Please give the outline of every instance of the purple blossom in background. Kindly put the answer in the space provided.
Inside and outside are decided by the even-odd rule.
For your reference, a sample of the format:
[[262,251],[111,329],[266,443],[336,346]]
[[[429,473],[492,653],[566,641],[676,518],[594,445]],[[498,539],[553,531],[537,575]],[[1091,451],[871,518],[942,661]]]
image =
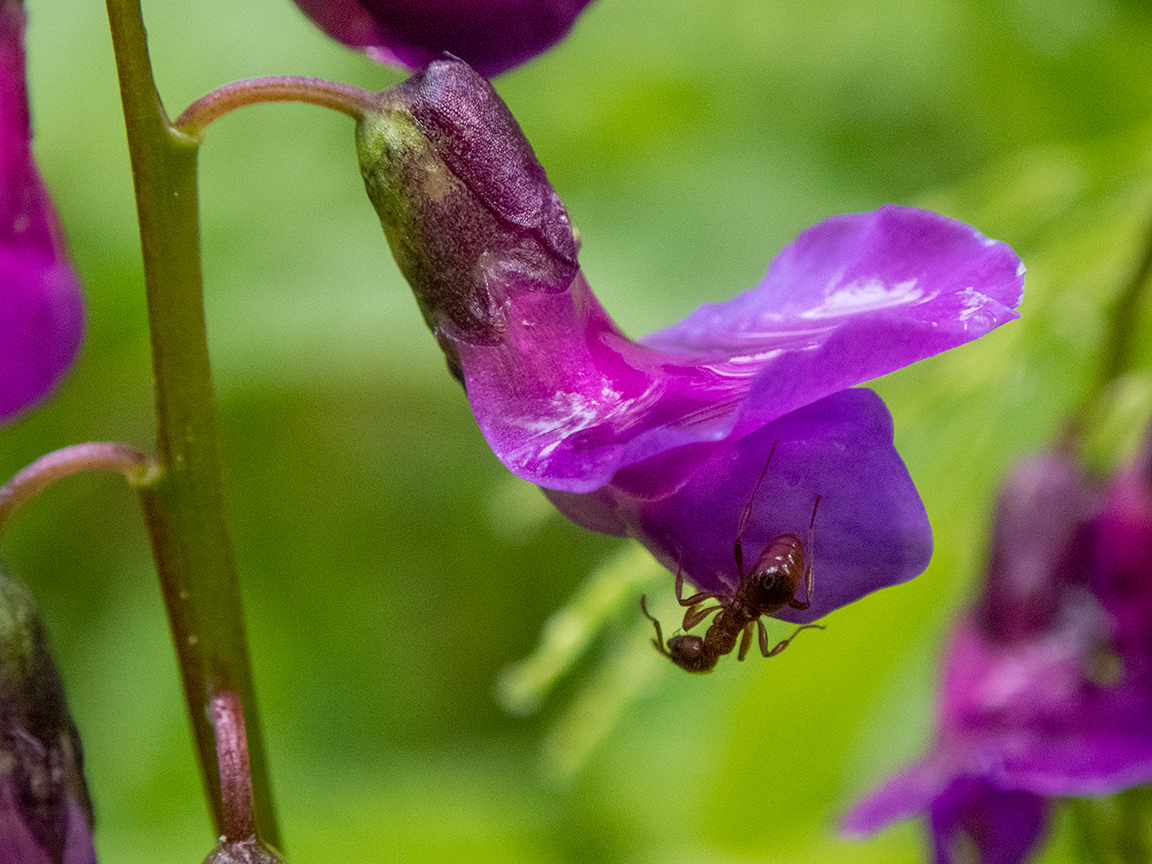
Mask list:
[[297,6],[327,34],[350,47],[361,49],[378,62],[419,68],[448,52],[461,58],[484,75],[492,76],[522,63],[552,46],[567,34],[579,14],[591,0],[296,0]]
[[850,811],[842,824],[846,833],[867,834],[894,820],[928,814],[938,863],[978,860],[986,864],[1022,862],[1046,830],[1050,797],[1106,795],[1152,780],[1152,538],[1152,461],[1147,457],[1115,479],[1102,504],[1072,461],[1049,453],[1021,463],[1009,478],[997,509],[987,583],[976,607],[957,625],[945,658],[935,740],[927,758],[896,776]]
[[0,423],[12,418],[16,413],[47,395],[74,359],[82,337],[83,313],[79,284],[66,259],[59,223],[32,159],[30,120],[26,90],[23,38],[25,14],[20,0],[0,0]]
[[569,217],[515,120],[490,85],[461,62],[439,61],[382,95],[380,112],[361,121],[358,142],[364,180],[393,250],[454,373],[465,385],[475,418],[494,452],[513,473],[541,486],[568,518],[595,531],[635,537],[701,590],[721,592],[736,584],[733,544],[740,516],[775,444],[775,454],[746,525],[745,547],[758,550],[784,531],[806,538],[817,494],[822,497],[815,528],[816,589],[810,609],[782,609],[777,617],[805,623],[879,588],[911,578],[923,570],[931,554],[931,532],[922,504],[893,444],[891,417],[874,392],[846,389],[982,335],[1017,315],[1025,269],[1009,248],[956,221],[922,210],[889,206],[870,213],[834,217],[807,230],[777,257],[761,285],[725,303],[704,306],[680,323],[637,342],[626,337],[605,313],[579,270]]
[[0,568],[0,861],[4,864],[96,864],[92,833],[92,808],[83,772],[82,748],[79,735],[68,711],[60,678],[47,646],[47,641],[33,597],[26,587]]

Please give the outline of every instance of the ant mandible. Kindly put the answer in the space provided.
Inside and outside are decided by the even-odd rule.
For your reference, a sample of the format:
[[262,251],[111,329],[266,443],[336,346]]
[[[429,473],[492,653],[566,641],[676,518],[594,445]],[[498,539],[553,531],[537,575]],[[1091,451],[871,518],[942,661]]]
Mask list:
[[[766,475],[777,445],[775,441],[742,515],[734,545],[734,555],[739,582],[734,591],[719,593],[701,591],[687,598],[683,597],[683,573],[678,569],[675,586],[677,602],[687,608],[682,628],[689,631],[715,611],[715,617],[703,636],[683,634],[671,637],[665,647],[660,622],[646,609],[646,595],[641,597],[641,611],[655,625],[656,637],[653,642],[658,651],[688,672],[701,673],[712,671],[721,656],[731,653],[740,637],[738,660],[743,661],[751,645],[753,629],[758,630],[759,647],[765,659],[780,654],[801,631],[812,628],[823,629],[822,625],[806,624],[770,649],[762,616],[771,614],[786,606],[799,610],[809,609],[813,590],[814,524],[821,495],[816,496],[809,527],[807,564],[804,543],[793,532],[778,535],[768,543],[753,568],[745,572],[742,539],[755,497]],[[805,585],[805,601],[800,601],[795,596],[802,580]],[[715,600],[719,606],[704,606],[710,600]]]

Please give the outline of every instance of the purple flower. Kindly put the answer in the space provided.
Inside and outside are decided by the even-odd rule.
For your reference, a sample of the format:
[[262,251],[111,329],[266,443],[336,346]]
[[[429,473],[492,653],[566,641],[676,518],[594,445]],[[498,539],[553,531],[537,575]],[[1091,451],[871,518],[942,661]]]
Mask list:
[[565,36],[589,0],[296,0],[298,7],[327,34],[353,48],[361,49],[378,62],[418,68],[448,52],[464,60],[488,77],[516,66],[546,50]]
[[73,360],[79,347],[84,324],[79,285],[65,257],[60,226],[32,159],[30,121],[26,90],[23,39],[25,14],[20,0],[0,0],[0,371],[0,423],[11,418],[22,409],[46,396]]
[[25,586],[0,569],[0,862],[7,864],[96,864],[92,835],[92,809],[84,776],[81,741],[67,709],[59,675],[52,659],[33,598]]
[[[927,757],[891,780],[851,810],[842,826],[850,834],[870,833],[892,820],[929,813],[938,862],[975,860],[1008,864],[1022,861],[1045,831],[1049,797],[1110,794],[1152,780],[1152,639],[1152,474],[1148,460],[1114,480],[1102,506],[1076,466],[1064,457],[1048,453],[1022,463],[1009,478],[997,510],[988,580],[978,604],[956,627],[945,659],[935,741]],[[979,859],[959,855],[964,846],[975,848]]]
[[62,804],[62,844],[50,851],[35,832],[36,823],[20,800],[21,792],[11,774],[0,775],[0,860],[8,864],[95,864],[96,860],[91,831],[85,813],[71,797],[66,797]]
[[[704,306],[681,323],[636,342],[625,336],[602,309],[579,270],[569,217],[511,114],[488,83],[461,62],[439,61],[382,96],[380,112],[361,121],[358,140],[362,172],[390,244],[491,448],[513,473],[541,486],[567,517],[592,530],[635,537],[702,591],[731,592],[738,582],[733,549],[743,510],[753,500],[743,538],[752,562],[774,538],[789,532],[806,541],[817,497],[821,500],[814,527],[814,596],[806,610],[785,606],[776,617],[805,623],[881,587],[909,579],[923,570],[931,554],[931,533],[922,504],[892,441],[891,417],[875,393],[847,388],[978,337],[1013,317],[1022,292],[1023,266],[1009,248],[960,223],[926,211],[891,206],[869,213],[834,217],[807,230],[776,258],[762,284],[726,303]],[[751,492],[773,453],[762,487]]]

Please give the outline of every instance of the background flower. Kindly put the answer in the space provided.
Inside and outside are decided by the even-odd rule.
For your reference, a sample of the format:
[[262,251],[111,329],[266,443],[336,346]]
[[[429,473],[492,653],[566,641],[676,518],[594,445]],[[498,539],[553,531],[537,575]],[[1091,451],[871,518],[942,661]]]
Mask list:
[[[842,824],[849,833],[868,833],[895,819],[930,813],[934,842],[941,862],[969,860],[958,854],[964,844],[977,848],[980,862],[1021,862],[1046,829],[1048,796],[1108,795],[1152,780],[1152,661],[1147,640],[1148,620],[1138,615],[1152,593],[1152,495],[1147,458],[1115,479],[1101,513],[1093,492],[1075,464],[1060,455],[1046,454],[1019,464],[1007,482],[997,512],[988,582],[974,613],[963,617],[952,636],[942,673],[942,693],[934,745],[925,760],[896,776],[850,811]],[[1118,594],[1133,604],[1128,609],[1113,605]]]
[[25,14],[20,0],[0,0],[0,423],[46,395],[70,365],[79,348],[83,327],[83,314],[78,282],[66,259],[60,226],[32,159],[30,120],[27,97],[23,40]]
[[565,36],[589,0],[296,0],[298,6],[325,32],[349,46],[364,50],[377,61],[419,68],[447,52],[463,59],[487,77],[520,64],[545,50]]

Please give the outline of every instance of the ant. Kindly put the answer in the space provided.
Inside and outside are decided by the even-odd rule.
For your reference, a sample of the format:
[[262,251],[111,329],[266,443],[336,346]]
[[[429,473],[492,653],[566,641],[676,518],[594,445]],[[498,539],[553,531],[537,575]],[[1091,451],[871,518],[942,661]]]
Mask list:
[[[677,602],[686,609],[682,629],[690,630],[713,613],[717,613],[704,636],[682,634],[671,637],[665,647],[660,622],[646,609],[646,594],[641,597],[641,611],[655,625],[656,637],[653,642],[658,651],[686,671],[696,673],[710,672],[721,656],[732,653],[740,637],[738,660],[743,661],[751,645],[753,630],[757,628],[761,653],[766,659],[782,652],[801,631],[812,628],[824,629],[821,624],[800,625],[793,634],[770,649],[762,616],[771,614],[786,606],[799,610],[809,609],[813,588],[814,524],[821,495],[816,497],[809,526],[807,565],[803,542],[793,532],[778,535],[768,543],[754,566],[745,572],[742,539],[755,497],[766,475],[776,448],[774,442],[763,470],[756,483],[741,517],[734,546],[738,583],[734,591],[718,593],[704,591],[683,598],[683,573],[678,569],[675,586]],[[806,600],[800,602],[795,595],[802,579],[805,585]],[[708,600],[717,600],[718,606],[704,607]]]

